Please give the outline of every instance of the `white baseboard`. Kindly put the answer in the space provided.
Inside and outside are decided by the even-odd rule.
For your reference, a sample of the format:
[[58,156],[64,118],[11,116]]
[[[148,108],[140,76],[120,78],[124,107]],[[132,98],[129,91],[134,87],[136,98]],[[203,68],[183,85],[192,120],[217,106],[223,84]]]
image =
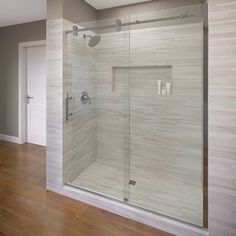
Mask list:
[[21,144],[21,141],[19,137],[11,136],[3,134],[0,134],[0,140],[6,141],[18,144]]

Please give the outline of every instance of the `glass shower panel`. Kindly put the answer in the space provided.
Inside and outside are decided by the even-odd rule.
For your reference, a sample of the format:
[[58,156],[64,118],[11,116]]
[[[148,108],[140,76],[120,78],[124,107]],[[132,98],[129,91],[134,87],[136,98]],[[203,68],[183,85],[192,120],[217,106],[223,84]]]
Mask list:
[[[130,17],[131,26],[130,31],[130,177],[131,181],[130,188],[130,204],[203,227],[203,102],[203,35],[202,6],[193,6],[157,12],[150,12],[146,14],[134,15]],[[139,24],[132,24],[132,22],[139,22]]]
[[64,128],[64,183],[118,200],[123,201],[140,208],[171,217],[199,226],[203,226],[203,208],[203,152],[204,140],[207,140],[207,132],[203,132],[208,117],[203,111],[204,84],[208,82],[203,80],[203,28],[202,5],[186,7],[110,19],[82,23],[75,25],[71,22],[65,22],[65,30],[69,30],[64,39],[66,45],[64,53],[64,79],[65,109],[68,115],[65,119]]
[[[68,72],[70,79],[70,96],[72,96],[70,109],[73,114],[69,119],[67,123],[71,130],[70,146],[72,144],[72,149],[69,167],[75,172],[72,177],[66,182],[72,185],[78,187],[122,201],[129,198],[129,96],[129,25],[129,17],[123,17],[79,24],[77,26],[79,30],[76,35],[71,34],[67,36],[68,59],[70,68]],[[119,24],[127,24],[127,26],[121,28]],[[113,27],[106,27],[109,25],[113,25]],[[74,25],[70,25],[70,29]]]

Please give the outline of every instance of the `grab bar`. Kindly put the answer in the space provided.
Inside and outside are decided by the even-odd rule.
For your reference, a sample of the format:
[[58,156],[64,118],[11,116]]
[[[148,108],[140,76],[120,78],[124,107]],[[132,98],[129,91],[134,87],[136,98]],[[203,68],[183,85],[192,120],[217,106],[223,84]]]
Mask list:
[[65,108],[66,112],[66,119],[68,122],[69,118],[69,117],[73,115],[73,113],[69,113],[69,101],[73,99],[73,98],[71,95],[70,97],[68,93],[67,93],[66,97],[65,101],[66,99],[66,110]]

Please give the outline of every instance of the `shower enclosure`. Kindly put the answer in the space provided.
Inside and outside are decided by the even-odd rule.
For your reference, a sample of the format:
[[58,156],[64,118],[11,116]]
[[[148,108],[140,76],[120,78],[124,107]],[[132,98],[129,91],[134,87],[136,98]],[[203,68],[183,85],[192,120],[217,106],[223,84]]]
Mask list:
[[66,46],[64,50],[64,92],[65,96],[64,109],[64,161],[63,165],[64,183],[140,208],[203,227],[204,223],[204,161],[207,139],[206,125],[207,117],[204,107],[204,100],[207,83],[204,79],[204,21],[202,4],[186,7],[110,19],[105,19],[77,24],[67,21],[64,26],[65,30],[64,42]]

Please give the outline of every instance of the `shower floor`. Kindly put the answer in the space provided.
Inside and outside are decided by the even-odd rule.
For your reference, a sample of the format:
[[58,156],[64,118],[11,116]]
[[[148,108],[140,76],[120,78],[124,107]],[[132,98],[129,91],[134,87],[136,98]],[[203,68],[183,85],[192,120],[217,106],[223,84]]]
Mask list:
[[121,200],[123,200],[123,192],[124,194],[123,181],[124,178],[123,173],[123,168],[112,165],[108,165],[108,164],[107,160],[100,159],[98,159],[94,162],[76,178],[73,180],[72,184],[91,191],[95,192],[115,198]]
[[191,196],[199,196],[198,190],[199,188],[195,186],[188,186],[188,189],[191,188],[190,192],[185,192],[185,196],[183,196],[183,191],[184,187],[178,180],[170,178],[170,174],[166,171],[162,172],[161,170],[152,172],[147,170],[144,168],[132,167],[130,171],[130,177],[136,181],[136,185],[128,185],[128,179],[124,180],[125,176],[124,175],[123,163],[119,163],[114,160],[100,159],[95,161],[72,182],[73,185],[116,199],[123,201],[124,198],[128,198],[130,204],[155,212],[188,222],[193,222],[197,225],[202,225],[201,207],[193,211],[198,206],[191,206],[189,201],[189,209],[182,207],[187,205],[186,200]]

